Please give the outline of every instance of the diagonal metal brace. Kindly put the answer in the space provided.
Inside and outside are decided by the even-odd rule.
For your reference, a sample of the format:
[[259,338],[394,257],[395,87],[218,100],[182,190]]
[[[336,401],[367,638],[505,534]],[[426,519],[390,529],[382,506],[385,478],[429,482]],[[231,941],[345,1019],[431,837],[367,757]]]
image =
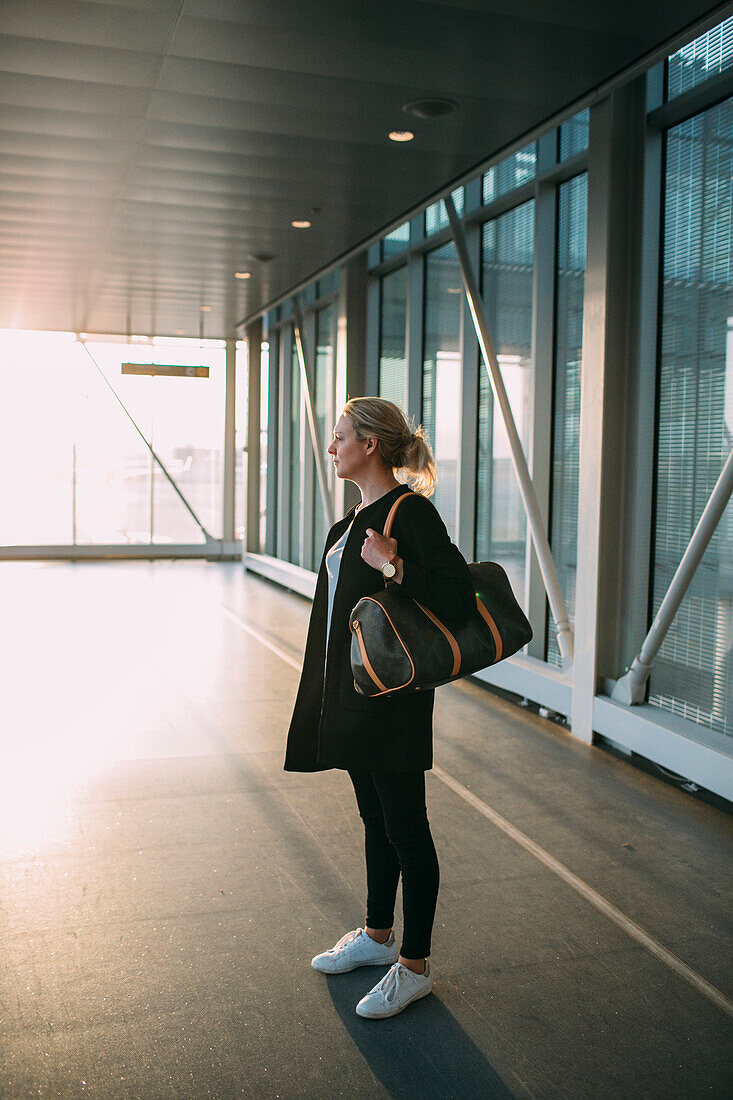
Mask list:
[[334,506],[328,489],[322,440],[320,434],[310,380],[307,369],[303,336],[302,316],[298,305],[294,302],[293,311],[293,329],[301,375],[302,389],[305,399],[306,409],[319,486],[325,514],[330,528],[334,523]]
[[465,292],[485,367],[502,416],[509,442],[514,467],[542,577],[557,630],[557,638],[565,670],[573,663],[574,638],[568,614],[536,495],[510,405],[467,249],[463,227],[456,212],[452,197],[448,195],[444,200],[458,257]]
[[645,702],[646,684],[655,658],[727,505],[733,491],[733,451],[731,451],[706,505],[639,652],[626,672],[616,683],[611,694],[612,699],[628,706]]
[[160,469],[204,536],[207,545],[219,546],[221,541],[215,538],[209,533],[192,508],[160,458],[155,451],[145,436],[88,348],[84,339],[77,333],[77,340],[92,362],[94,366],[140,437]]

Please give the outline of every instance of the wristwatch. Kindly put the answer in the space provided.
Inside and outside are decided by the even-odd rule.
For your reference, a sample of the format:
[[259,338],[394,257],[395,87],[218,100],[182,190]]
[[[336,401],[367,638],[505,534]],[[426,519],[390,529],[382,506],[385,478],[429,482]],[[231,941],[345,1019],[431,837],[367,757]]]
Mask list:
[[397,554],[392,559],[383,565],[381,569],[382,574],[385,580],[393,579],[397,571],[396,566],[396,562],[400,561]]

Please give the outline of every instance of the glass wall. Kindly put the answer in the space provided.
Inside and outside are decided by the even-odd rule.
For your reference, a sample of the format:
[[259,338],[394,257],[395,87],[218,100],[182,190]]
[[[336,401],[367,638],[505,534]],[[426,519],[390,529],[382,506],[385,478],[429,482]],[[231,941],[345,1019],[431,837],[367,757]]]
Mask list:
[[[430,236],[449,225],[449,221],[445,203],[442,199],[440,202],[431,205],[426,208],[424,218],[425,235]],[[454,190],[451,195],[456,210],[459,215],[463,212],[465,197],[465,189],[461,187]]]
[[[482,242],[482,293],[487,320],[518,433],[526,455],[528,451],[531,417],[530,403],[532,388],[532,314],[534,246],[534,204],[532,200],[484,224]],[[486,369],[482,367],[479,376],[478,413],[478,443],[476,477],[476,560],[498,561],[507,572],[518,601],[524,600],[526,541],[526,518],[512,461],[506,429],[491,388]]]
[[[223,341],[99,338],[87,342],[88,353],[69,333],[7,333],[0,335],[0,406],[5,412],[0,433],[0,461],[14,473],[6,489],[0,514],[0,542],[5,545],[60,545],[204,543],[202,530],[150,452],[150,443],[173,482],[210,536],[222,538],[222,461],[225,397],[225,349]],[[208,366],[209,377],[122,374],[122,363]]]
[[[316,417],[324,452],[332,437],[333,425],[334,346],[333,342],[335,309],[331,304],[316,313],[316,343],[314,396]],[[324,507],[316,470],[315,458],[311,457],[313,465],[313,536],[309,567],[314,570],[318,569],[326,537],[330,526]],[[324,462],[330,492],[334,469],[329,462]]]
[[[653,532],[653,580],[650,615],[657,611],[733,443],[733,265],[731,256],[733,191],[733,100],[729,99],[673,128],[667,133],[663,261],[663,284],[658,391],[656,498]],[[729,504],[653,665],[648,701],[727,735],[733,735],[733,506]]]
[[[550,543],[571,624],[574,620],[577,555],[579,449],[584,288],[585,279],[587,224],[587,177],[585,173],[561,185],[558,192],[558,230],[557,241],[555,350],[553,392],[552,464]],[[562,662],[555,629],[548,603],[546,659],[559,667]]]
[[380,255],[383,260],[387,259],[391,256],[405,251],[409,245],[410,231],[409,221],[398,227],[389,234],[384,237],[380,243]]
[[667,64],[667,96],[671,99],[699,85],[714,75],[722,72],[733,65],[733,15],[720,24],[686,45],[669,58]]
[[493,166],[484,174],[482,182],[482,202],[487,205],[499,197],[512,191],[535,178],[536,170],[536,144],[532,143]]
[[380,314],[379,395],[406,410],[407,394],[407,360],[406,341],[408,277],[408,267],[401,267],[380,280]]
[[589,136],[589,125],[590,113],[589,109],[585,109],[560,126],[558,133],[559,148],[558,152],[559,160],[563,161],[587,149]]
[[289,448],[290,458],[289,481],[289,500],[286,514],[287,530],[286,540],[288,561],[301,566],[302,551],[300,532],[300,520],[302,504],[302,449],[304,426],[304,412],[301,387],[300,365],[294,340],[287,342],[283,341],[283,345],[290,348],[291,396],[289,414]]
[[444,521],[452,539],[456,538],[461,405],[461,343],[462,283],[456,250],[452,243],[429,253],[426,258],[423,348],[423,391],[422,422],[435,454],[438,472],[437,488],[432,498]]

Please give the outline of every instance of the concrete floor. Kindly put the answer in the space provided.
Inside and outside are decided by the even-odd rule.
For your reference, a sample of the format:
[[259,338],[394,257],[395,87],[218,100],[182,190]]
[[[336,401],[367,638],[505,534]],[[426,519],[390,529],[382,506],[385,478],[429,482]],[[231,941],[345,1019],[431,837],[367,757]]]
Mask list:
[[[8,564],[0,566],[2,762],[0,809],[0,1097],[283,1098],[687,1098],[731,1095],[731,1021],[721,1010],[437,778],[428,776],[429,813],[441,863],[441,886],[433,948],[434,993],[391,1021],[372,1022],[356,1017],[353,1006],[383,972],[363,969],[330,980],[312,970],[309,959],[364,919],[363,841],[353,793],[346,773],[295,774],[282,772],[284,739],[299,676],[293,667],[224,615],[225,607],[298,662],[309,616],[309,603],[233,566],[196,563]],[[437,692],[436,762],[716,987],[730,994],[731,818],[466,681]]]

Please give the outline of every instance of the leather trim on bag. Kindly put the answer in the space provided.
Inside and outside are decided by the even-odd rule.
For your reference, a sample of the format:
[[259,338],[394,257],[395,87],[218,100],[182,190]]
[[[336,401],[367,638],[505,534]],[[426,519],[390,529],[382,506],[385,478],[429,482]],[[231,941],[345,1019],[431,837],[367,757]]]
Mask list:
[[494,663],[498,662],[501,658],[503,650],[503,644],[501,636],[494,620],[481,600],[478,596],[476,598],[477,608],[482,617],[487,624],[493,636],[496,650],[495,660]]
[[437,627],[439,628],[446,638],[450,646],[453,656],[454,663],[451,673],[452,678],[457,675],[461,665],[462,655],[456,639],[444,625],[431,611],[416,600],[413,600],[416,604]]
[[352,628],[356,633],[366,670],[371,679],[380,686],[383,690],[368,697],[373,699],[379,695],[393,693],[408,686],[415,677],[415,667],[410,653],[388,613],[379,601],[368,596],[362,598],[376,604],[387,618],[410,663],[412,671],[410,678],[404,683],[391,689],[386,689],[373,672],[371,665],[367,666],[368,660],[362,639],[359,621],[354,619],[356,625],[352,624]]
[[386,539],[391,537],[391,530],[395,514],[399,505],[411,494],[409,491],[400,495],[393,504],[388,514],[383,530],[383,535]]

